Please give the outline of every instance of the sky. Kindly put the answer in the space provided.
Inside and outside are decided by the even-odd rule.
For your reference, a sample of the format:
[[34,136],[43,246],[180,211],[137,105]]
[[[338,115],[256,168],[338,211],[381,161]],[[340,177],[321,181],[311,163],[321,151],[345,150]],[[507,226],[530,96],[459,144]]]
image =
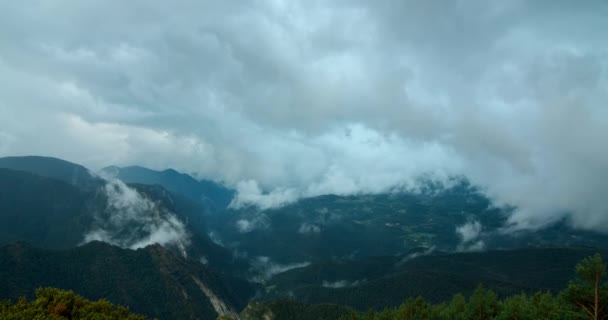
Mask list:
[[508,205],[518,208],[509,219],[513,228],[537,228],[566,217],[576,227],[608,232],[608,105],[608,1],[515,0],[351,1],[174,1],[40,0],[27,2],[4,1],[0,15],[0,156],[33,154],[60,157],[96,170],[108,165],[141,165],[158,169],[170,167],[233,186],[239,191],[238,202],[272,207],[303,197],[332,193],[339,195],[383,192],[397,187],[414,188],[421,175],[442,181],[454,176],[465,176],[499,206]]

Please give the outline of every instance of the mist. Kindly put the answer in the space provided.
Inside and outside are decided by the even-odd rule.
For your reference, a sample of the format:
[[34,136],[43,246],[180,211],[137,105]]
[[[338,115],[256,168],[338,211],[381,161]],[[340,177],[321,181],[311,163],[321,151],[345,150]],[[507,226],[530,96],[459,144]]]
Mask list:
[[93,228],[84,235],[84,242],[101,241],[125,248],[136,249],[145,247],[152,244],[169,245],[177,247],[182,255],[186,257],[186,248],[190,242],[190,236],[184,224],[177,216],[150,200],[144,195],[117,179],[106,180],[106,184],[103,190],[107,204],[104,211],[96,214]]

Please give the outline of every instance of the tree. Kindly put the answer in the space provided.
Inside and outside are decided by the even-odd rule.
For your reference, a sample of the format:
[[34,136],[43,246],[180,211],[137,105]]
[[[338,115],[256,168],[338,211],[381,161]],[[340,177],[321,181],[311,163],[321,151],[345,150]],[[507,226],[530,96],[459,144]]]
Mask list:
[[530,297],[530,305],[532,309],[534,319],[559,319],[558,315],[563,314],[564,311],[558,299],[557,299],[549,292],[542,293],[538,292]]
[[124,307],[111,305],[107,300],[91,301],[85,299],[71,291],[67,291],[51,288],[41,288],[36,291],[36,300],[29,302],[24,298],[20,298],[14,305],[7,301],[0,303],[0,319],[7,320],[30,319],[42,319],[55,320],[78,319],[119,320],[145,320],[143,316],[130,313],[128,309]]
[[608,314],[606,308],[608,297],[608,288],[604,282],[606,274],[606,265],[603,261],[601,255],[597,254],[581,261],[576,267],[577,279],[570,282],[568,287],[563,294],[563,298],[576,306],[586,314],[588,319],[599,320],[608,318]]
[[484,289],[482,285],[479,285],[470,298],[469,303],[466,314],[468,319],[484,320],[489,319],[493,319],[498,313],[498,302],[496,294],[492,290],[488,290]]
[[531,320],[538,319],[534,317],[533,310],[527,297],[525,294],[521,294],[507,298],[502,302],[502,307],[500,313],[496,318],[498,320]]
[[466,299],[464,295],[458,292],[452,299],[449,305],[442,311],[441,316],[442,319],[459,320],[466,320],[465,315],[467,308],[467,304]]
[[422,297],[418,297],[415,299],[408,299],[398,308],[397,313],[397,319],[410,320],[419,320],[430,319],[431,307]]

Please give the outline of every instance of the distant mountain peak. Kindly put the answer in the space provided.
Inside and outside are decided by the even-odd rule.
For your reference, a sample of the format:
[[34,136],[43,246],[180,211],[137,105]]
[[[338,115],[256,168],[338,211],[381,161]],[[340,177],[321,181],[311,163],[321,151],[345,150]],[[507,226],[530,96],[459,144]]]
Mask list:
[[0,158],[0,168],[29,172],[40,176],[63,181],[82,188],[92,188],[97,185],[101,181],[90,170],[83,166],[75,163],[53,157],[39,156],[12,156]]
[[228,207],[235,194],[235,191],[227,188],[219,183],[213,181],[197,179],[188,174],[180,172],[174,169],[170,168],[159,171],[139,166],[128,166],[124,167],[110,166],[102,169],[102,172],[109,174],[127,183],[133,183],[153,185],[159,185],[172,192],[178,194],[203,205],[213,211],[223,210]]

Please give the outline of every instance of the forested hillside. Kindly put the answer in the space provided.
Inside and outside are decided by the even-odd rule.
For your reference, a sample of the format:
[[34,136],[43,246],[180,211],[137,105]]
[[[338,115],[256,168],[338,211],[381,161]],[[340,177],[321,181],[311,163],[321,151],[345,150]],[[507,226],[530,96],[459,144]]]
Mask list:
[[[330,303],[348,305],[362,311],[372,308],[377,310],[398,305],[407,298],[420,296],[430,302],[436,303],[449,300],[456,292],[469,296],[480,283],[491,289],[500,297],[505,297],[520,293],[533,294],[538,291],[550,290],[556,292],[563,290],[575,274],[573,267],[582,259],[598,251],[594,249],[582,248],[544,248],[462,253],[436,253],[419,256],[381,257],[356,260],[335,260],[293,269],[277,275],[265,284],[265,298],[291,298],[301,302],[312,303]],[[601,251],[604,256],[608,256],[608,251]]]
[[132,310],[147,316],[163,319],[213,319],[219,314],[217,305],[227,312],[235,313],[244,307],[251,289],[244,281],[240,287],[233,282],[231,286],[200,263],[184,259],[159,245],[149,246],[143,249],[133,250],[123,249],[100,242],[92,242],[84,246],[64,251],[52,251],[33,248],[23,243],[12,244],[0,248],[0,299],[16,299],[22,296],[30,298],[34,289],[40,287],[55,287],[74,291],[90,299],[107,299],[112,302],[127,306]]
[[251,305],[242,313],[242,318],[250,320],[287,319],[321,319],[360,320],[536,320],[544,319],[549,320],[599,320],[608,318],[608,283],[606,279],[606,265],[598,253],[582,260],[576,267],[576,275],[573,280],[564,285],[565,289],[558,292],[542,291],[527,295],[523,293],[501,298],[492,290],[480,285],[467,297],[459,292],[448,301],[433,304],[421,297],[406,299],[399,307],[360,312],[335,305],[306,305],[288,300],[276,301]]

